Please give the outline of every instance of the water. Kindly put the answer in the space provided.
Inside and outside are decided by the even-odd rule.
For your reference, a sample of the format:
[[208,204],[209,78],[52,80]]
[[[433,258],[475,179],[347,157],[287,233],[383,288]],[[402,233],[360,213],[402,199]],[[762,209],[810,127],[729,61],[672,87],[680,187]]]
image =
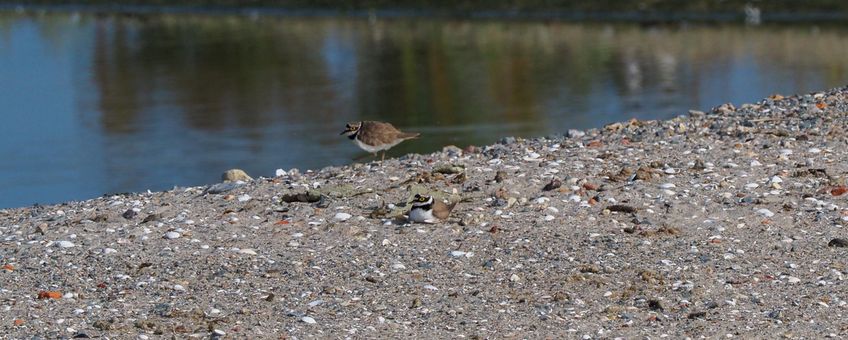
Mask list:
[[559,23],[430,20],[367,20],[336,18],[267,18],[180,16],[123,17],[52,14],[34,16],[4,13],[0,19],[0,208],[92,198],[107,193],[155,190],[217,182],[222,171],[236,166],[255,176],[272,176],[276,168],[315,168],[371,160],[340,134],[346,122],[367,119],[389,121],[406,130],[422,132],[422,139],[403,143],[390,151],[389,156],[437,151],[444,145],[487,145],[505,136],[544,136],[630,119],[662,119],[727,102],[751,102],[774,93],[793,94],[845,85],[848,74],[848,36],[841,27],[654,26]]

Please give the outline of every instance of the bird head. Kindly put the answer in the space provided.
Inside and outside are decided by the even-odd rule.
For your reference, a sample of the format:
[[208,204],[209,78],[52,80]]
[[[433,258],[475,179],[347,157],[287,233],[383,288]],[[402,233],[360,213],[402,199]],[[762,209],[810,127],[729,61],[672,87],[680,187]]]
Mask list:
[[413,199],[412,203],[413,207],[418,206],[425,206],[433,203],[433,198],[430,196],[416,194]]
[[362,122],[352,122],[347,124],[346,125],[345,130],[344,130],[339,134],[342,135],[352,136],[354,135],[358,132],[362,124]]

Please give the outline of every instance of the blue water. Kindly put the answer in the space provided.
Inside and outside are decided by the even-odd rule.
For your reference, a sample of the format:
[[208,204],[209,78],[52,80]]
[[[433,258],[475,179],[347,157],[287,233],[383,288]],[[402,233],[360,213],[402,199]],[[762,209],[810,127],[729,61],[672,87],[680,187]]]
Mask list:
[[361,159],[364,153],[338,134],[346,122],[367,119],[390,121],[406,130],[421,132],[423,138],[398,145],[389,155],[432,152],[446,145],[489,144],[505,136],[544,136],[630,119],[663,119],[727,102],[738,104],[757,100],[774,93],[793,94],[845,85],[848,74],[848,39],[841,28],[712,26],[664,27],[595,24],[430,20],[379,20],[295,18],[252,19],[218,16],[99,17],[83,15],[24,15],[5,13],[0,18],[0,208],[85,199],[109,193],[165,189],[216,182],[223,171],[237,166],[256,176],[272,176],[276,168],[309,168],[345,164]]

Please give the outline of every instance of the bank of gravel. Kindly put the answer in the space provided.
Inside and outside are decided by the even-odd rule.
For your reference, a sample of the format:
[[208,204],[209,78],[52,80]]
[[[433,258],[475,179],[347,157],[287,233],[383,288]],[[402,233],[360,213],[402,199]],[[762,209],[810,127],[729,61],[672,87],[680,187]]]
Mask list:
[[[504,139],[502,143],[388,160],[257,179],[244,184],[193,188],[101,198],[58,205],[0,210],[0,323],[5,337],[211,338],[519,338],[712,337],[773,338],[780,336],[811,338],[848,336],[844,318],[848,296],[845,282],[848,208],[845,192],[848,87],[800,96],[774,97],[736,108],[729,104],[666,121],[629,121],[553,139]],[[411,196],[420,192],[460,201],[450,220],[435,225],[406,224],[401,216]]]

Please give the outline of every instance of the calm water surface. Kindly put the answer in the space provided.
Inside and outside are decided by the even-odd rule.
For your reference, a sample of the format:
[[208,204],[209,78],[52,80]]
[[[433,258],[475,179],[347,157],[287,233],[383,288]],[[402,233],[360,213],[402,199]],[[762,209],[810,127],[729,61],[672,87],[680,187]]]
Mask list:
[[661,27],[593,24],[428,20],[383,20],[270,18],[257,20],[235,17],[171,16],[128,18],[57,14],[34,16],[0,12],[0,208],[89,198],[108,193],[162,189],[215,182],[222,171],[237,166],[254,175],[272,176],[276,168],[312,168],[349,163],[365,154],[339,134],[345,122],[366,119],[389,121],[402,128],[423,133],[422,139],[398,145],[388,155],[435,151],[446,145],[489,144],[504,136],[543,136],[629,119],[662,119],[685,113],[689,108],[704,109],[726,102],[749,103],[774,93],[793,94],[844,85],[848,76],[848,37],[844,28],[715,26]]

